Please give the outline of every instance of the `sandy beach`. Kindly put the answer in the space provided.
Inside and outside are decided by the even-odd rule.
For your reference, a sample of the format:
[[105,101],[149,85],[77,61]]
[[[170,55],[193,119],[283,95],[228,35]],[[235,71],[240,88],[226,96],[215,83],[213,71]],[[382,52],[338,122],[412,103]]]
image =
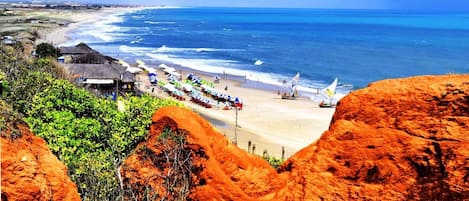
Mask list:
[[[297,151],[319,139],[322,133],[327,130],[335,108],[319,108],[318,104],[304,97],[293,100],[287,100],[283,99],[274,91],[243,87],[243,82],[223,78],[214,86],[218,91],[242,98],[244,104],[243,109],[238,111],[237,145],[248,151],[249,141],[251,142],[251,147],[255,145],[255,153],[261,155],[266,149],[269,156],[282,157],[282,147],[284,147],[285,152],[284,156],[287,158]],[[236,109],[226,110],[222,109],[223,105],[221,102],[219,107],[210,108],[206,108],[191,102],[189,97],[186,96],[185,104],[192,109],[211,121],[214,126],[230,140],[235,141],[235,133]],[[152,87],[146,75],[140,74],[138,78],[140,85],[140,89],[158,97],[169,97],[166,93],[157,87]],[[213,77],[200,73],[196,75],[208,81],[213,81]],[[167,81],[167,77],[161,70],[158,73],[159,80]],[[191,72],[184,70],[178,70],[184,76]],[[228,90],[223,90],[228,85]]]
[[[222,77],[221,82],[214,85],[218,91],[242,98],[244,105],[243,110],[238,111],[238,127],[236,130],[237,137],[235,140],[235,130],[236,112],[234,109],[230,110],[223,110],[221,102],[219,107],[209,108],[205,108],[191,102],[187,95],[184,103],[189,107],[206,118],[211,121],[214,126],[229,139],[233,141],[237,141],[238,147],[248,150],[248,144],[251,143],[251,147],[255,146],[255,153],[261,155],[266,150],[270,156],[278,157],[282,157],[282,146],[285,152],[283,157],[287,158],[296,152],[320,138],[321,134],[328,129],[330,121],[335,110],[330,108],[319,108],[317,103],[313,102],[309,98],[301,97],[295,100],[283,100],[277,93],[278,89],[272,90],[266,90],[244,87],[242,81],[232,80]],[[74,20],[68,26],[43,33],[43,41],[51,42],[56,45],[68,41],[67,34],[83,24],[93,22],[104,16],[118,12],[123,12],[123,8],[105,9],[101,11],[85,12],[70,14],[69,18]],[[138,81],[141,90],[160,97],[168,97],[168,95],[160,89],[156,88],[152,91],[152,87],[149,82],[148,76],[143,73],[138,76]],[[203,74],[197,73],[197,76],[209,81],[213,81],[213,77],[207,74]],[[159,79],[167,82],[166,77],[162,71],[159,71]],[[178,69],[184,78],[189,72]],[[136,61],[126,61],[133,64]],[[227,86],[228,90],[223,89]],[[149,66],[156,68],[156,66]]]

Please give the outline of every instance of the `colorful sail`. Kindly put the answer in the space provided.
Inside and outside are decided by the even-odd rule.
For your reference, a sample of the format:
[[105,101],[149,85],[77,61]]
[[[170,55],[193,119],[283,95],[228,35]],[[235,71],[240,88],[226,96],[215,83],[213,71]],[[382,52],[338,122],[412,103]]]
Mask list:
[[337,76],[334,81],[327,87],[321,90],[320,93],[327,98],[329,99],[327,100],[331,100],[335,94],[336,89],[338,81],[338,80]]

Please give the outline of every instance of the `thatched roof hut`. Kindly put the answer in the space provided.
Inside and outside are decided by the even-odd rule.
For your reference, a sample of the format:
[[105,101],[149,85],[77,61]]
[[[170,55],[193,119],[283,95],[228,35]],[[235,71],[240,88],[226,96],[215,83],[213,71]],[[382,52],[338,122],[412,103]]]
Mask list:
[[99,53],[95,52],[91,53],[89,53],[82,55],[72,56],[72,63],[94,64],[100,64],[109,63],[117,60],[111,57],[103,55]]
[[65,55],[82,55],[90,53],[99,53],[88,46],[87,44],[83,43],[79,43],[79,44],[73,47],[61,47],[59,48],[60,52],[60,54]]
[[126,71],[126,68],[118,64],[114,63],[106,63],[102,64],[70,64],[66,65],[67,71],[74,77],[80,77],[89,81],[87,82],[92,83],[93,80],[97,83],[112,83],[111,81],[117,80],[123,83],[131,83],[135,82],[135,75],[131,73]]

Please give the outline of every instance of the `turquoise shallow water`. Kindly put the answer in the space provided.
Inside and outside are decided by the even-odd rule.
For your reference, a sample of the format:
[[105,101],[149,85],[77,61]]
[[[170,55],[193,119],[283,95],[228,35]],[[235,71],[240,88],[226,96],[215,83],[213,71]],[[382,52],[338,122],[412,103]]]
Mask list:
[[[112,15],[93,24],[82,26],[71,37],[72,43],[83,41],[106,54],[123,58],[131,62],[138,58],[151,63],[166,62],[204,71],[218,73],[223,72],[244,76],[251,80],[274,84],[280,84],[282,80],[292,78],[297,72],[301,73],[300,85],[305,93],[311,88],[323,87],[337,77],[341,83],[350,84],[355,88],[361,88],[371,82],[383,79],[429,74],[469,73],[469,13],[416,12],[412,13],[381,10],[339,10],[228,8],[170,8],[166,9],[149,9]],[[350,88],[339,88],[339,92],[346,93]]]

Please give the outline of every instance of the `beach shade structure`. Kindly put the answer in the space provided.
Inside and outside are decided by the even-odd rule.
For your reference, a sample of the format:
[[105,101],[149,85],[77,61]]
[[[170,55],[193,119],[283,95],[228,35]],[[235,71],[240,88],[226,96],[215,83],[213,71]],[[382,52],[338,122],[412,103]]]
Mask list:
[[181,74],[177,73],[179,72],[173,71],[173,72],[169,74],[173,75],[175,78],[180,79],[181,78]]
[[118,60],[118,63],[123,66],[126,67],[130,67],[130,65],[126,62],[123,60]]
[[155,84],[157,84],[158,80],[157,78],[157,74],[153,72],[152,73],[148,73],[149,78],[150,82],[150,83]]
[[156,72],[156,69],[146,66],[146,65],[143,61],[139,60],[137,60],[136,59],[137,67],[144,69],[145,71],[152,72]]
[[193,86],[187,83],[184,83],[182,86],[183,90],[187,93],[192,92],[193,88]]
[[167,67],[163,70],[165,73],[166,74],[171,74],[171,73],[176,71],[175,68],[171,67]]
[[138,66],[142,66],[146,64],[141,60],[136,60],[136,62]]
[[65,63],[65,57],[63,56],[61,56],[57,58],[57,62],[60,63]]
[[191,73],[189,73],[186,77],[187,80],[191,80],[192,82],[194,75]]
[[234,102],[235,107],[239,110],[242,110],[243,106],[242,100],[237,97],[235,97]]
[[223,110],[230,110],[231,108],[231,103],[227,102],[225,102],[225,107],[224,105]]
[[133,73],[133,74],[142,72],[143,70],[140,68],[128,66],[126,69],[127,72]]
[[173,92],[175,90],[175,86],[171,84],[167,83],[169,84],[165,84],[163,87],[163,89],[164,89],[169,92]]

